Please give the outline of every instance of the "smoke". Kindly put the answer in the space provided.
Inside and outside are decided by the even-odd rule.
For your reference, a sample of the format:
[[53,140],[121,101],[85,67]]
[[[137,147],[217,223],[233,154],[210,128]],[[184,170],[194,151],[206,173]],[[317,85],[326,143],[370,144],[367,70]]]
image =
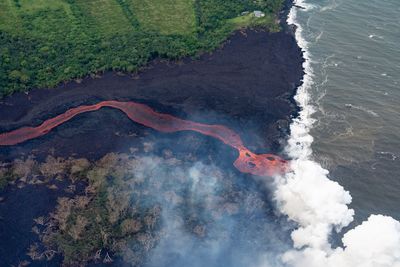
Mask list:
[[[192,161],[180,160],[176,155],[168,154],[167,158],[147,154],[137,158],[140,164],[135,164],[132,183],[132,196],[136,195],[139,190],[147,195],[140,194],[140,208],[160,207],[160,219],[154,224],[160,228],[152,230],[145,234],[152,240],[146,257],[140,266],[153,267],[165,266],[180,267],[187,266],[198,267],[203,266],[216,267],[225,266],[238,267],[249,266],[272,267],[281,266],[280,254],[289,249],[289,227],[285,228],[285,218],[280,219],[274,215],[273,205],[256,181],[250,179],[234,170],[225,170],[211,163],[207,165],[197,158]],[[134,239],[123,258],[127,261],[135,258],[135,242]],[[142,181],[139,189],[137,181]]]
[[[312,84],[312,72],[310,55],[307,49],[308,45],[302,35],[302,27],[296,22],[297,7],[293,7],[288,18],[288,23],[297,26],[296,38],[304,53],[305,61],[303,66],[306,73],[304,77],[303,84],[299,89],[295,98],[302,110],[291,126],[291,133],[286,150],[287,154],[294,159],[291,164],[292,172],[283,177],[277,177],[275,197],[279,211],[297,224],[297,228],[290,234],[294,247],[283,254],[282,259],[285,264],[295,267],[400,267],[400,223],[391,217],[380,215],[371,215],[368,220],[345,233],[342,239],[343,247],[332,248],[329,239],[333,231],[340,231],[351,223],[355,212],[347,206],[351,203],[350,193],[337,183],[329,179],[329,172],[312,160],[312,153],[311,146],[313,139],[309,132],[314,122],[311,116],[315,110],[310,104],[307,90]],[[306,11],[309,7],[302,1],[295,1],[296,5],[304,7]]]

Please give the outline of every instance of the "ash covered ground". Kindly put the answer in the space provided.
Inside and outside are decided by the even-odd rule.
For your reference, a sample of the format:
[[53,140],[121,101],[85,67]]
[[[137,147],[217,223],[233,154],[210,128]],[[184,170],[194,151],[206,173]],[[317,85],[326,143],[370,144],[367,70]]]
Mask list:
[[[107,109],[80,115],[58,127],[45,136],[12,147],[0,147],[1,174],[9,184],[0,193],[0,234],[5,245],[0,247],[0,258],[7,266],[29,263],[33,266],[57,266],[61,263],[68,266],[108,264],[118,266],[252,266],[265,261],[265,257],[275,260],[273,256],[284,250],[289,241],[288,232],[290,227],[275,212],[268,188],[257,178],[238,172],[232,165],[237,152],[218,141],[192,132],[163,134],[136,124],[119,111]],[[176,63],[156,62],[135,76],[106,73],[100,78],[86,78],[79,83],[71,82],[53,89],[34,90],[27,94],[16,94],[1,101],[0,108],[0,131],[4,132],[24,126],[38,125],[44,120],[64,112],[69,108],[105,100],[135,101],[145,103],[158,111],[186,119],[209,124],[222,124],[235,130],[249,148],[258,153],[279,153],[283,147],[291,118],[297,111],[292,98],[303,74],[301,53],[291,33],[237,32],[220,50],[196,60],[187,59]]]

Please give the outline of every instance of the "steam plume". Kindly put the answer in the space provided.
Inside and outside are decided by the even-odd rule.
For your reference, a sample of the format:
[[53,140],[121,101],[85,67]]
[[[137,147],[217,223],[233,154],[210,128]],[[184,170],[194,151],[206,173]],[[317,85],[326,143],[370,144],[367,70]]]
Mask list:
[[[344,246],[333,249],[329,241],[329,237],[332,231],[340,231],[343,227],[348,226],[353,219],[354,211],[347,206],[351,201],[351,195],[336,182],[330,180],[328,176],[329,172],[311,159],[312,152],[311,145],[313,139],[309,132],[313,122],[311,116],[314,112],[313,108],[309,103],[309,97],[307,90],[312,84],[312,69],[310,63],[310,55],[307,49],[307,43],[302,36],[302,28],[296,21],[297,8],[293,6],[288,18],[288,23],[297,26],[296,38],[304,53],[305,61],[303,66],[306,74],[295,98],[302,109],[298,117],[291,126],[291,134],[286,151],[294,159],[291,164],[293,171],[282,178],[277,178],[277,188],[275,195],[278,207],[283,214],[287,215],[289,219],[297,223],[298,227],[292,233],[293,248],[285,253],[282,258],[285,263],[295,267],[400,267],[400,223],[391,217],[380,215],[371,215],[367,221],[345,233],[342,241]],[[309,8],[303,1],[295,1],[296,5]]]

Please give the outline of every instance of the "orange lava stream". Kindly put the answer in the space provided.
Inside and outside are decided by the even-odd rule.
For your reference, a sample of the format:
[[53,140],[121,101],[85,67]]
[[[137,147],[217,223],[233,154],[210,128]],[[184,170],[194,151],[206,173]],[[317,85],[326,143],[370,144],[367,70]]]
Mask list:
[[8,132],[0,134],[0,146],[9,146],[18,144],[28,140],[33,139],[46,134],[54,128],[82,113],[97,110],[103,107],[110,107],[118,109],[125,113],[132,121],[161,132],[194,131],[218,139],[224,143],[238,150],[239,155],[233,165],[241,172],[261,176],[272,176],[278,174],[282,174],[288,171],[288,162],[278,156],[271,154],[255,154],[245,147],[239,135],[227,127],[220,125],[211,125],[199,123],[181,119],[167,114],[162,114],[155,111],[146,105],[133,102],[103,101],[93,105],[87,105],[69,109],[64,113],[45,121],[40,125],[36,127],[24,127]]

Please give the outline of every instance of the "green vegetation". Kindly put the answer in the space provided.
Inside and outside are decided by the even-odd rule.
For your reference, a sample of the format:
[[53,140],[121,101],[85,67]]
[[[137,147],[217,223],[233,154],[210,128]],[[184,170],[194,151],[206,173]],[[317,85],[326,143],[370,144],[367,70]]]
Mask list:
[[[0,97],[16,91],[23,91],[36,87],[53,87],[62,81],[82,77],[90,73],[102,72],[109,69],[130,72],[136,71],[150,60],[157,57],[171,59],[176,59],[183,56],[193,56],[203,51],[209,51],[221,44],[233,30],[243,27],[262,27],[274,31],[278,29],[275,20],[283,0],[153,0],[2,0],[0,4]],[[252,10],[261,10],[267,15],[262,18],[256,18],[251,14]],[[243,11],[251,11],[246,16],[240,16]]]
[[[159,177],[152,177],[152,167],[156,167],[148,163],[152,161],[146,158],[139,160],[132,156],[110,153],[94,163],[82,158],[56,158],[49,155],[44,162],[39,162],[30,157],[23,159],[16,159],[10,163],[0,163],[0,191],[9,184],[13,184],[20,188],[30,185],[41,185],[53,190],[65,191],[69,196],[58,198],[56,209],[47,216],[36,218],[32,231],[40,236],[41,243],[32,243],[27,253],[33,260],[50,260],[58,253],[63,255],[63,266],[82,266],[90,260],[97,261],[101,260],[106,263],[111,260],[109,252],[113,255],[119,255],[129,262],[136,263],[144,259],[144,255],[154,246],[159,234],[161,209],[153,195],[148,196],[149,191]],[[75,192],[77,183],[85,186],[84,194]],[[139,166],[146,166],[150,171],[143,176],[143,169],[137,170]],[[58,187],[61,181],[68,181],[69,186]],[[161,162],[161,158],[155,159]]]
[[235,28],[256,27],[261,27],[267,25],[269,25],[269,29],[273,31],[278,31],[279,29],[279,25],[275,23],[275,19],[276,19],[272,14],[268,14],[265,16],[260,18],[256,18],[253,14],[254,13],[250,13],[245,15],[233,18],[233,19],[228,20],[228,22],[232,23]]
[[[101,259],[105,262],[112,260],[106,251],[110,251],[114,253],[121,253],[129,250],[133,256],[124,255],[131,262],[137,262],[144,258],[143,254],[153,247],[157,239],[161,209],[159,205],[155,204],[144,205],[140,200],[141,192],[133,190],[142,188],[144,181],[139,181],[132,172],[132,165],[137,165],[137,160],[126,155],[119,155],[111,153],[104,157],[90,168],[87,173],[87,180],[86,195],[75,195],[71,198],[65,197],[60,197],[55,212],[51,213],[49,218],[42,220],[36,220],[46,222],[46,227],[41,234],[41,238],[48,251],[57,251],[63,254],[63,264],[67,266],[82,266],[90,260],[97,261]],[[36,229],[41,229],[39,224]],[[132,252],[129,247],[134,248]]]
[[129,7],[138,19],[140,25],[143,25],[143,29],[148,32],[153,31],[166,35],[176,34],[183,35],[192,35],[196,30],[196,20],[194,6],[194,0],[131,0],[129,3]]
[[[247,236],[248,219],[264,214],[266,205],[261,194],[242,184],[242,180],[232,172],[210,165],[204,165],[193,155],[184,155],[164,149],[159,157],[154,155],[154,143],[147,142],[141,148],[131,147],[131,153],[109,153],[94,162],[83,158],[62,158],[49,155],[43,163],[30,156],[7,163],[0,163],[0,185],[10,184],[14,189],[32,186],[45,186],[59,195],[55,208],[50,212],[35,218],[31,229],[38,237],[37,241],[32,241],[27,249],[27,255],[38,264],[44,265],[57,255],[62,257],[62,266],[86,266],[87,262],[106,263],[121,259],[129,266],[141,266],[155,251],[160,242],[183,235],[198,243],[198,248],[206,247],[215,242],[236,242],[237,233],[228,234],[232,231],[230,222],[235,221],[240,232]],[[6,206],[8,199],[0,199]],[[34,195],[32,201],[36,201],[38,196]],[[269,236],[263,231],[262,236]]]
[[4,189],[10,182],[14,181],[17,177],[10,171],[6,168],[2,167],[1,169],[0,167],[0,191]]

